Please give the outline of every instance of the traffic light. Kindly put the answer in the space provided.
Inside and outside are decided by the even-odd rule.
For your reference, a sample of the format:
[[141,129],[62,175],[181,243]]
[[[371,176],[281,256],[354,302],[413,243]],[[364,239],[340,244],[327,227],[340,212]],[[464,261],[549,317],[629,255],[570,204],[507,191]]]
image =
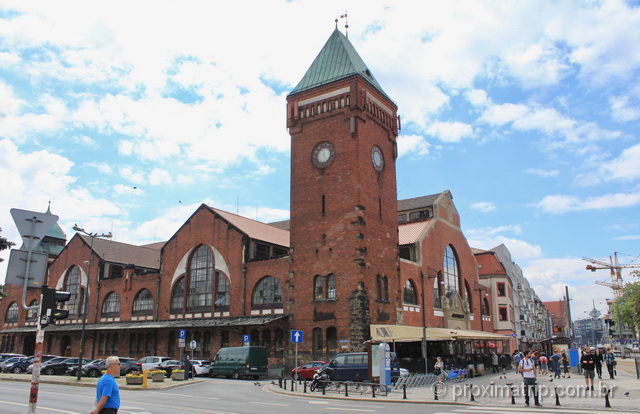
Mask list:
[[66,302],[70,300],[71,294],[70,292],[58,291],[52,288],[44,287],[42,289],[42,302],[40,318],[42,327],[44,327],[50,324],[55,324],[55,320],[65,319],[69,316],[69,311],[64,309],[58,309],[58,304]]

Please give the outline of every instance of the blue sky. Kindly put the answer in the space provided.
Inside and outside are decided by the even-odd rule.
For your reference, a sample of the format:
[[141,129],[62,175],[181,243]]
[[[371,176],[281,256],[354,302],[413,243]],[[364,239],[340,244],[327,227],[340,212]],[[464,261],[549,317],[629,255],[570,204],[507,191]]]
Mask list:
[[576,316],[611,294],[593,281],[607,279],[607,272],[586,273],[582,256],[604,259],[614,251],[622,252],[621,261],[639,263],[640,252],[640,10],[636,2],[432,2],[338,1],[191,2],[29,2],[0,0],[0,178],[4,188],[0,202],[0,228],[13,241],[18,236],[9,214],[10,207],[44,210],[49,200],[69,236],[74,222],[95,232],[112,231],[116,240],[138,243],[167,239],[202,201],[267,222],[289,217],[289,140],[284,121],[286,94],[296,85],[334,28],[333,18],[349,10],[350,39],[385,90],[397,102],[402,121],[397,168],[399,197],[405,198],[452,190],[466,236],[474,247],[489,248],[505,242],[542,299],[558,299],[566,282],[572,289]]

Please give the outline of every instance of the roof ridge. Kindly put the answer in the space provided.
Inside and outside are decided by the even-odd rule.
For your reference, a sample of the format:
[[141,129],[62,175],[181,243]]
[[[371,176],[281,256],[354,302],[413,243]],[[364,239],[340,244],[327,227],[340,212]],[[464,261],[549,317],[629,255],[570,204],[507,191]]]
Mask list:
[[[146,249],[154,251],[157,251],[157,249],[150,248],[143,245],[137,245],[133,244],[105,238],[96,237],[94,238],[105,242],[122,244],[125,245],[140,248]],[[77,233],[78,235],[84,239],[90,239],[91,237],[87,235]]]

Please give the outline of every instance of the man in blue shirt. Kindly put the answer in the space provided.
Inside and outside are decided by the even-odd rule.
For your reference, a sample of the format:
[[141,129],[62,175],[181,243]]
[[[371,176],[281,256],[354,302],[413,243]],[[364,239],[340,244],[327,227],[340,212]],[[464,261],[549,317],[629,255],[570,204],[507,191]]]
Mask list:
[[120,363],[117,356],[111,356],[106,359],[105,364],[107,373],[102,376],[97,385],[96,392],[96,408],[89,414],[117,414],[120,404],[119,388],[114,378],[120,374]]

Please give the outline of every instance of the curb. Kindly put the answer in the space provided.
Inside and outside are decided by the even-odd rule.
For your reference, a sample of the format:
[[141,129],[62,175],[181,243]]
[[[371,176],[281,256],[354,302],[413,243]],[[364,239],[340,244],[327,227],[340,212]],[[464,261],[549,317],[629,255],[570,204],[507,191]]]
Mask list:
[[[137,386],[125,385],[119,386],[119,390],[144,391],[157,391],[168,390],[176,388],[184,387],[190,385],[205,382],[202,380],[192,380],[187,382],[168,385],[164,387],[158,388],[142,388],[142,386]],[[62,385],[80,387],[90,387],[94,388],[96,385],[96,383],[85,383],[69,382],[46,380],[42,380],[38,383],[45,384]],[[15,378],[0,378],[0,381],[4,381],[21,382],[29,383],[32,381],[29,379]]]

